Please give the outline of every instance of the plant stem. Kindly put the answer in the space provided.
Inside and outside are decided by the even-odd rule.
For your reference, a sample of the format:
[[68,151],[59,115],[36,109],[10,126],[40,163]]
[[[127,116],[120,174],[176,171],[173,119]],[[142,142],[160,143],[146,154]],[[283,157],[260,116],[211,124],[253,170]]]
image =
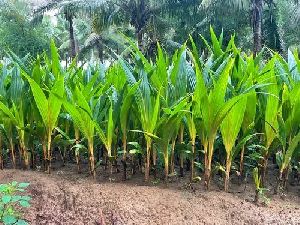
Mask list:
[[232,164],[231,158],[229,154],[227,154],[226,163],[225,179],[224,180],[224,188],[225,192],[228,192],[229,188],[229,181],[231,166],[231,162]]
[[157,150],[154,148],[153,147],[152,154],[153,167],[153,171],[154,179],[156,179],[157,173],[156,163],[157,159]]
[[265,182],[267,170],[268,160],[268,154],[266,154],[262,160],[261,173],[260,171],[261,181],[262,187],[265,187]]
[[195,174],[194,166],[195,162],[195,140],[192,140],[192,153],[191,166],[190,164],[191,168],[191,172],[190,181],[192,182],[194,180]]
[[150,150],[151,142],[152,141],[148,140],[146,142],[146,155],[145,170],[145,182],[148,182],[149,181],[150,171],[150,155],[151,151]]
[[214,147],[214,138],[213,138],[208,141],[208,146],[207,150],[205,154],[205,185],[207,190],[208,190],[210,186],[211,174],[211,165],[213,153]]
[[2,143],[2,137],[0,132],[0,169],[3,170],[4,168],[3,158]]
[[123,165],[123,179],[124,181],[127,180],[127,141],[126,134],[124,134],[123,137],[123,157],[122,161]]
[[164,161],[165,177],[165,181],[169,180],[168,179],[169,171],[169,161],[168,148],[168,144],[165,145],[164,156]]
[[243,178],[244,176],[243,172],[244,174],[244,160],[245,146],[243,145],[241,150],[240,163],[240,177]]
[[[81,173],[80,160],[80,154],[79,150],[77,151],[75,151],[75,155],[77,167],[77,172],[80,173]],[[77,128],[75,128],[75,139],[76,139],[75,143],[76,145],[79,144],[80,134],[79,129]]]
[[51,152],[51,135],[52,133],[49,129],[48,134],[48,139],[47,154],[47,171],[49,175],[51,172],[51,157],[52,159]]
[[12,164],[14,169],[16,169],[16,162],[15,155],[14,144],[12,138],[13,137],[9,138],[10,147],[12,160]]
[[171,171],[169,172],[174,173],[175,171],[175,150],[176,138],[173,138],[172,142],[171,155],[171,163],[170,161],[171,167]]
[[94,156],[94,152],[93,139],[89,139],[88,142],[89,157],[90,165],[90,172],[94,179],[96,178],[95,163]]
[[29,168],[29,157],[27,149],[25,146],[20,147],[22,148],[22,149],[24,160],[25,169],[28,170]]
[[[180,153],[180,176],[183,177],[184,175],[184,155],[182,151]],[[184,126],[182,125],[181,124],[179,136],[179,140],[180,144],[183,144],[184,134]]]
[[284,171],[280,170],[277,182],[274,192],[274,194],[278,194],[279,189],[281,184],[282,184],[283,172]]
[[43,156],[44,162],[43,160],[44,171],[46,171],[47,159],[47,149],[46,140],[44,139],[42,143],[43,155]]

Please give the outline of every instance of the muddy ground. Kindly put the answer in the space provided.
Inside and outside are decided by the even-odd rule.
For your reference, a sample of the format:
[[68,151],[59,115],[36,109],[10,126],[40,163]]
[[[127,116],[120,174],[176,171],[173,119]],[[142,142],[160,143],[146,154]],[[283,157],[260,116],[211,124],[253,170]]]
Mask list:
[[167,185],[161,182],[152,182],[146,186],[142,181],[142,177],[123,182],[117,177],[113,179],[108,179],[104,176],[95,181],[85,174],[76,174],[73,169],[56,169],[51,175],[36,171],[6,170],[0,172],[0,183],[15,181],[31,183],[27,193],[33,197],[31,202],[32,206],[24,212],[24,217],[31,224],[58,224],[67,225],[72,224],[76,225],[87,224],[134,224],[141,225],[160,224],[164,225],[203,224],[235,224],[239,225],[246,224],[300,224],[300,198],[295,187],[292,192],[285,195],[271,196],[269,206],[258,206],[252,203],[254,196],[252,183],[239,186],[232,187],[233,193],[224,193],[218,185],[213,186],[211,191],[207,192],[203,188],[203,184],[188,185],[187,178],[178,180]]

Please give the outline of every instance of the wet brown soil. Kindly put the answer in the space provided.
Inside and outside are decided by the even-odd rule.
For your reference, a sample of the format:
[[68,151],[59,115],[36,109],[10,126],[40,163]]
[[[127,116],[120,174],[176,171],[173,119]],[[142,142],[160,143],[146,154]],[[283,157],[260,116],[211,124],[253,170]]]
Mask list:
[[152,182],[147,185],[142,182],[142,175],[125,182],[121,181],[121,175],[116,175],[113,180],[101,175],[96,181],[84,174],[75,174],[75,168],[56,169],[51,175],[36,171],[6,170],[0,172],[0,183],[15,181],[31,183],[27,193],[32,196],[31,207],[24,212],[24,217],[31,224],[45,225],[56,224],[66,225],[97,224],[135,224],[139,225],[146,224],[176,225],[191,224],[234,224],[238,225],[247,224],[300,224],[300,197],[297,191],[283,195],[271,196],[269,206],[258,206],[253,203],[254,195],[251,183],[232,187],[233,193],[225,193],[216,185],[209,191],[205,191],[202,184],[188,184],[188,178],[182,179],[177,178],[176,182],[167,185],[161,182]]

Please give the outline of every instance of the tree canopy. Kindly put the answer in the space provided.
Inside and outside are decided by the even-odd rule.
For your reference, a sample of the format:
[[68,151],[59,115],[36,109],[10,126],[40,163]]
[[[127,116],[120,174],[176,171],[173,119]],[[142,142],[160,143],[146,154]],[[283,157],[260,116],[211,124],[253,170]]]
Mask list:
[[112,53],[124,50],[124,35],[136,41],[142,51],[151,57],[154,56],[157,40],[169,51],[174,51],[186,41],[189,34],[194,38],[200,34],[205,38],[209,37],[209,29],[211,25],[219,35],[223,30],[225,43],[229,41],[230,35],[235,34],[237,43],[244,48],[255,52],[261,50],[262,47],[267,47],[286,55],[288,48],[299,48],[300,30],[298,25],[300,16],[298,1],[292,0],[234,0],[166,0],[162,1],[152,0],[104,0],[100,1],[92,0],[85,1],[81,0],[54,0],[39,2],[18,0],[14,1],[8,0],[3,0],[0,6],[1,16],[0,39],[1,55],[5,56],[3,51],[11,50],[21,57],[30,54],[34,56],[48,49],[47,45],[52,37],[59,43],[61,56],[65,58],[73,58],[77,55],[87,57],[98,58],[102,61],[107,58],[111,57]]

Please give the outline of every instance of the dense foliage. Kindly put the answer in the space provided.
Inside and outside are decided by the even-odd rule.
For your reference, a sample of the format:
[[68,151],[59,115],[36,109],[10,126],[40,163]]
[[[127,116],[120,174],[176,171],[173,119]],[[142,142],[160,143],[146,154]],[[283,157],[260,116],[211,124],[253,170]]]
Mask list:
[[[43,168],[50,173],[53,160],[60,161],[54,152],[59,152],[64,163],[68,158],[75,159],[80,173],[84,158],[89,160],[89,173],[95,177],[97,168],[109,165],[110,173],[122,162],[125,180],[129,171],[135,173],[136,164],[144,168],[145,181],[150,181],[150,176],[159,177],[162,173],[167,182],[170,176],[178,175],[184,176],[184,164],[190,167],[190,181],[199,180],[199,176],[204,178],[205,184],[208,189],[214,173],[221,172],[224,178],[224,189],[228,191],[230,176],[234,170],[241,178],[253,173],[258,193],[265,185],[268,162],[273,158],[279,169],[273,170],[279,175],[276,190],[285,186],[290,170],[299,168],[300,116],[300,60],[297,52],[289,52],[288,61],[273,51],[263,52],[256,57],[248,55],[236,47],[233,35],[227,45],[223,45],[223,34],[218,38],[211,28],[209,41],[202,39],[207,49],[201,53],[192,38],[170,57],[158,43],[155,61],[147,59],[134,43],[126,38],[128,47],[123,54],[115,56],[116,60],[109,66],[87,64],[83,66],[76,65],[76,60],[66,67],[62,64],[55,43],[51,42],[51,57],[44,54],[31,61],[19,59],[15,54],[10,53],[10,58],[1,63],[0,72],[0,169],[9,166],[9,158],[13,167],[35,168],[43,161]],[[262,55],[271,55],[267,60]]]
[[21,213],[19,209],[19,206],[27,208],[28,207],[30,207],[30,203],[31,197],[30,197],[26,195],[22,195],[19,193],[25,192],[25,188],[29,187],[29,183],[19,183],[14,181],[14,182],[7,184],[0,184],[0,222],[1,222],[5,225],[15,224],[18,225],[26,225],[28,224],[25,220],[21,219],[22,217]]
[[167,0],[57,0],[30,1],[19,0],[0,0],[0,45],[1,49],[0,58],[4,57],[4,50],[10,49],[18,55],[23,57],[29,53],[35,57],[44,50],[48,50],[48,44],[51,38],[55,39],[63,59],[73,59],[78,53],[81,59],[103,60],[111,60],[111,52],[121,53],[126,47],[120,33],[137,40],[140,48],[146,56],[155,58],[156,45],[157,41],[171,54],[185,42],[188,34],[192,35],[198,45],[204,47],[203,43],[199,41],[198,36],[200,32],[205,38],[209,40],[209,28],[211,24],[217,33],[224,32],[224,43],[229,43],[231,34],[236,33],[236,43],[246,51],[252,50],[256,53],[265,46],[277,51],[286,57],[289,48],[299,48],[299,22],[300,14],[298,0]]

